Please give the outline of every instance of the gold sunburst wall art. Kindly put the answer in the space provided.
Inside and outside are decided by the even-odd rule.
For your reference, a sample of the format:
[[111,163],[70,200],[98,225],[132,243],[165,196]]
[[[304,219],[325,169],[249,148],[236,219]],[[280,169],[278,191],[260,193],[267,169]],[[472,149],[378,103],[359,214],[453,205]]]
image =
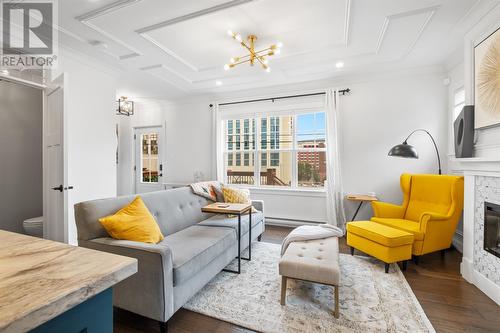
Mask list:
[[500,125],[500,28],[475,47],[475,103],[475,128],[482,128]]

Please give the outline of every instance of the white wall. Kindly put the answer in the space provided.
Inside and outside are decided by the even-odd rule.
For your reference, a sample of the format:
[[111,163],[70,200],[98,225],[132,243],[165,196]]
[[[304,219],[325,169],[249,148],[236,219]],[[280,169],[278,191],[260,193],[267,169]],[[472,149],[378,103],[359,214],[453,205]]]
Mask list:
[[134,194],[134,152],[133,127],[164,125],[165,129],[165,139],[163,167],[163,183],[188,183],[193,182],[195,172],[202,172],[207,180],[210,179],[212,158],[211,149],[212,145],[211,126],[211,115],[209,109],[209,102],[204,100],[200,101],[173,103],[165,100],[129,97],[135,104],[135,114],[130,117],[120,116],[120,142],[118,188],[118,195]]
[[0,81],[0,171],[0,229],[21,233],[24,233],[22,223],[26,219],[43,215],[43,191],[42,140],[43,104],[42,90],[7,81]]
[[[420,155],[420,160],[407,160],[387,157],[387,153],[391,147],[402,142],[413,129],[426,128],[436,137],[442,155],[443,169],[446,170],[446,158],[448,139],[448,106],[447,90],[443,83],[444,75],[441,68],[424,68],[400,73],[330,81],[312,82],[286,87],[277,87],[260,91],[246,91],[210,97],[204,97],[181,103],[165,103],[160,115],[153,102],[143,103],[136,115],[122,122],[122,133],[128,133],[130,143],[130,126],[152,125],[165,120],[167,125],[166,182],[192,182],[194,171],[201,171],[206,175],[213,175],[213,154],[211,138],[212,122],[208,105],[210,100],[224,101],[264,95],[273,96],[322,89],[333,86],[352,88],[352,93],[342,98],[342,161],[344,188],[346,193],[357,193],[376,192],[381,199],[396,202],[401,200],[399,177],[402,172],[437,173],[437,164],[434,149],[428,137],[418,132],[409,142],[415,145]],[[266,200],[266,215],[271,217],[322,222],[326,221],[326,200],[324,194],[292,193],[286,191],[274,192],[262,190],[256,190],[251,192],[254,198]],[[120,167],[120,182],[129,184],[125,186],[120,185],[120,194],[131,193],[129,179]],[[357,218],[368,218],[371,214],[371,208],[366,204]],[[356,205],[345,203],[348,217],[352,215]],[[123,152],[120,159],[130,175],[130,167]],[[123,148],[126,144],[122,136],[121,143]]]
[[[493,32],[500,27],[500,3],[467,33],[464,39],[464,62],[465,66],[464,81],[467,105],[474,105],[474,46],[476,45]],[[479,157],[494,157],[498,158],[500,154],[500,126],[487,129],[481,129],[476,131],[476,140],[474,148],[474,156]]]
[[[438,143],[444,170],[446,170],[447,132],[447,91],[443,83],[443,73],[439,72],[420,74],[416,73],[400,76],[349,84],[353,94],[342,99],[343,105],[341,111],[343,151],[342,158],[343,186],[346,193],[359,193],[376,192],[380,200],[399,203],[402,197],[399,185],[399,175],[404,172],[417,173],[437,173],[437,162],[434,148],[429,138],[423,133],[416,133],[407,142],[415,146],[419,154],[419,160],[394,158],[387,155],[391,147],[402,142],[412,130],[421,128],[429,131]],[[358,219],[368,218],[371,214],[371,208],[366,205],[358,215]],[[355,204],[347,203],[346,207],[348,218],[352,216]]]
[[68,185],[75,188],[68,192],[68,223],[69,243],[76,244],[76,227],[74,219],[73,205],[79,202],[100,198],[116,196],[117,182],[116,172],[115,153],[117,142],[115,135],[115,108],[116,83],[113,72],[109,72],[96,61],[89,61],[82,56],[62,49],[59,56],[60,65],[54,76],[64,71],[67,124],[67,131],[68,171]]

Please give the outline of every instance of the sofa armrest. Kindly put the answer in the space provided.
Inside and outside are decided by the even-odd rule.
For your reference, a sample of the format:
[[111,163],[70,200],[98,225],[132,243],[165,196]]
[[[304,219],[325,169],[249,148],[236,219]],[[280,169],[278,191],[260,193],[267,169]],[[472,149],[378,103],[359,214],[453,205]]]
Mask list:
[[404,214],[404,207],[402,206],[378,201],[374,201],[371,203],[374,214],[375,217],[390,218],[403,218]]
[[174,314],[173,293],[173,271],[172,250],[165,244],[152,244],[123,240],[118,240],[110,238],[98,238],[87,241],[80,240],[79,245],[84,247],[134,258],[138,259],[138,273],[121,282],[114,287],[114,305],[150,318],[156,320],[165,322]]
[[264,213],[264,201],[262,200],[252,200],[252,204],[254,208],[255,208],[263,213]]

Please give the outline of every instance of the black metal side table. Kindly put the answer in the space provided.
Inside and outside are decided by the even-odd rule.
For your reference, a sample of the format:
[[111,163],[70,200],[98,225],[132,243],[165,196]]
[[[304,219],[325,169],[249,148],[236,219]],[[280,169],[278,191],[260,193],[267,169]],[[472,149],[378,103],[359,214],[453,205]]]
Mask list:
[[[252,204],[243,204],[221,203],[214,203],[201,208],[202,212],[208,213],[221,214],[236,215],[238,218],[237,236],[238,250],[238,254],[236,258],[238,259],[238,270],[222,269],[224,271],[237,274],[241,274],[241,259],[249,261],[251,260],[252,225]],[[249,218],[249,257],[245,258],[241,256],[241,218],[243,214],[248,212]]]

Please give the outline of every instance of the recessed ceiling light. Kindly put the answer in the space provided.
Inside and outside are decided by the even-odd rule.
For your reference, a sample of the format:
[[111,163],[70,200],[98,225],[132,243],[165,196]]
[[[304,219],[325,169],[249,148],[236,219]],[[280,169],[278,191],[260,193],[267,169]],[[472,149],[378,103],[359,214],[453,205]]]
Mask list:
[[344,63],[340,61],[335,64],[336,68],[343,68],[344,67]]
[[218,80],[216,81],[215,82],[216,86],[221,86],[223,84],[222,81]]

